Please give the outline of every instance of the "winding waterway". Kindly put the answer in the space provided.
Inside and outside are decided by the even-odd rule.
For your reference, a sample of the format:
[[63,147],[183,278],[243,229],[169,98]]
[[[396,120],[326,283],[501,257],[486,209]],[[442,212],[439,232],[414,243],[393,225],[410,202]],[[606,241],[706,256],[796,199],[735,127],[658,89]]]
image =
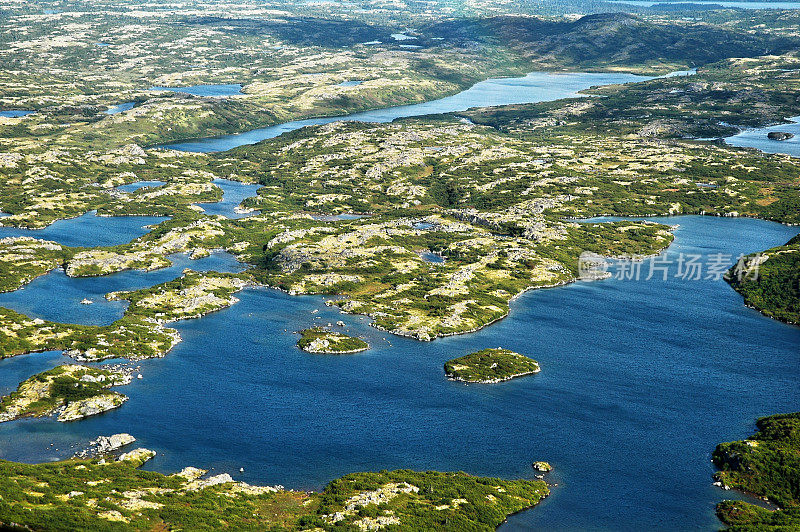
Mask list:
[[[33,462],[65,458],[100,434],[128,432],[159,455],[145,467],[168,473],[193,464],[257,484],[281,484],[294,489],[318,489],[334,477],[356,471],[400,468],[462,470],[479,475],[533,479],[532,460],[547,460],[554,466],[552,496],[532,510],[511,517],[503,530],[670,529],[718,529],[713,505],[737,494],[712,487],[710,455],[716,443],[749,436],[756,417],[797,409],[800,402],[800,329],[771,320],[743,306],[741,297],[720,279],[685,280],[671,275],[647,280],[612,279],[528,292],[513,301],[509,317],[478,332],[424,343],[378,331],[364,317],[341,315],[320,297],[292,296],[270,289],[250,289],[239,293],[240,303],[202,318],[173,324],[184,340],[164,358],[141,362],[142,379],[119,389],[131,398],[122,408],[67,425],[43,418],[0,424],[0,458]],[[119,316],[124,307],[99,302],[104,292],[153,284],[175,276],[183,267],[227,269],[239,267],[225,254],[195,262],[176,255],[174,268],[151,273],[129,272],[94,279],[70,279],[58,270],[34,281],[23,290],[0,296],[0,304],[62,321],[105,324]],[[798,229],[762,220],[686,216],[654,220],[677,225],[675,242],[663,255],[673,261],[680,253],[737,256],[785,243]],[[467,385],[446,380],[441,367],[446,359],[496,345],[525,353],[541,362],[542,373],[496,385]],[[346,356],[311,355],[296,348],[294,330],[344,320],[346,333],[365,337],[373,347],[364,353]],[[119,241],[118,226],[137,237],[142,226],[88,216],[70,220],[45,233],[66,242]],[[54,351],[0,360],[0,393],[8,393],[24,378],[67,361]],[[98,302],[77,307],[83,297]]]
[[390,122],[398,118],[463,111],[473,107],[504,105],[541,102],[576,96],[581,91],[597,85],[606,85],[642,81],[650,78],[622,73],[559,73],[533,72],[523,77],[490,79],[476,84],[466,90],[451,96],[423,103],[379,109],[342,116],[299,120],[231,135],[172,143],[164,146],[176,150],[194,152],[212,152],[229,150],[235,147],[256,143],[306,126],[325,124],[337,121],[357,121],[379,123]]

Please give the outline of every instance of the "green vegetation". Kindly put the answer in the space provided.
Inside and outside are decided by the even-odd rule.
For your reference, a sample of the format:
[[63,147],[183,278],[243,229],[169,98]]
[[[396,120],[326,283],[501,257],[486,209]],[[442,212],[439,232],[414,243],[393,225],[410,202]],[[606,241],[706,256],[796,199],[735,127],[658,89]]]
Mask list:
[[70,250],[56,243],[25,237],[0,239],[0,292],[6,292],[15,290],[37,277],[46,273],[64,262],[70,254]]
[[0,405],[0,422],[12,420],[23,417],[38,417],[58,413],[58,421],[70,421],[99,413],[120,406],[127,398],[119,393],[108,391],[109,387],[128,383],[131,378],[121,373],[108,370],[76,365],[63,365],[33,376],[20,384],[17,390],[11,394],[2,398]]
[[736,291],[743,295],[746,306],[757,309],[767,316],[789,323],[800,324],[800,234],[792,239],[785,245],[746,257],[728,272],[726,279]]
[[313,353],[343,354],[350,353],[354,353],[366,350],[370,347],[363,339],[353,337],[340,333],[327,330],[321,327],[314,327],[300,331],[301,337],[298,341],[297,346],[304,350]]
[[474,383],[495,383],[530,374],[539,372],[540,368],[537,362],[523,355],[501,348],[488,348],[480,351],[447,361],[444,365],[445,374],[450,379]]
[[756,423],[759,431],[746,440],[719,444],[712,455],[713,461],[721,470],[714,476],[721,485],[741,490],[766,499],[777,506],[777,510],[768,510],[743,501],[724,501],[717,506],[717,514],[730,530],[743,531],[768,530],[795,530],[800,528],[800,413],[790,413],[761,418]]
[[286,491],[280,488],[252,486],[239,482],[224,474],[206,479],[198,478],[206,472],[191,467],[171,476],[136,469],[152,454],[143,450],[119,461],[77,460],[31,465],[0,461],[0,525],[15,525],[37,530],[151,530],[155,529],[210,530],[353,530],[386,527],[403,530],[494,530],[508,515],[534,506],[549,493],[545,482],[474,477],[461,473],[417,472],[405,470],[352,474],[333,481],[320,493]]

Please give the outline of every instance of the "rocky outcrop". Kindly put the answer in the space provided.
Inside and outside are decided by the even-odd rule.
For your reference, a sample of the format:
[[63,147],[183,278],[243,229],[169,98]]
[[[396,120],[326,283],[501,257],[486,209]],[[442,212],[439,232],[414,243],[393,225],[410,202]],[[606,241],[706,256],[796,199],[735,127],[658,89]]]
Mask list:
[[767,136],[769,140],[782,141],[788,140],[794,137],[794,134],[787,132],[780,132],[777,131],[773,132],[769,132]]

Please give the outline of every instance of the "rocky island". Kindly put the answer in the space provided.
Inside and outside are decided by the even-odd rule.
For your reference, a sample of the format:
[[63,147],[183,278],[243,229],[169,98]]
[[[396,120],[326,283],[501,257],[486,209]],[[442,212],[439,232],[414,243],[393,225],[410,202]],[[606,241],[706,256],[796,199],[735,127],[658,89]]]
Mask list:
[[501,348],[489,348],[461,357],[447,361],[443,367],[446,375],[449,379],[471,383],[496,383],[539,372],[540,368],[537,362],[523,355]]
[[769,140],[781,141],[788,140],[794,137],[794,134],[787,132],[769,132],[767,136]]
[[228,472],[206,477],[207,471],[190,466],[171,476],[153,472],[141,472],[137,469],[156,453],[145,449],[137,449],[114,459],[69,460],[35,465],[0,461],[0,524],[25,523],[27,529],[40,530],[60,529],[123,530],[208,530],[222,528],[237,530],[376,530],[388,527],[401,530],[430,530],[434,529],[492,531],[509,515],[534,506],[550,493],[546,482],[475,477],[463,473],[419,472],[404,470],[351,474],[333,481],[321,492],[292,491],[279,486],[255,486],[235,481]]
[[53,414],[57,414],[58,421],[73,421],[119,407],[127,400],[127,396],[107,390],[109,387],[126,384],[132,380],[130,376],[120,372],[77,365],[63,365],[36,375],[22,382],[16,391],[3,398],[0,404],[0,423],[24,417],[39,417]]
[[369,344],[362,339],[349,336],[342,333],[334,332],[321,327],[314,327],[300,331],[301,337],[297,344],[300,349],[312,353],[337,354],[349,354],[364,351],[369,348]]

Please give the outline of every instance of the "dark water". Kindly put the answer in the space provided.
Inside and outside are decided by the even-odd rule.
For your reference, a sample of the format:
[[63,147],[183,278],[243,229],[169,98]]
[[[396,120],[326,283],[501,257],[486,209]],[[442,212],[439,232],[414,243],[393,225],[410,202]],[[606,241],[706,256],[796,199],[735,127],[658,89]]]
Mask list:
[[[107,325],[121,318],[127,306],[126,301],[106,301],[105,294],[115,291],[141,289],[172,280],[180,276],[185,268],[197,271],[240,272],[246,267],[227,252],[218,252],[200,259],[190,260],[186,254],[178,254],[168,257],[174,263],[170,267],[148,272],[136,270],[125,271],[106,276],[78,278],[68,277],[61,267],[36,279],[16,292],[0,293],[0,307],[9,308],[28,316],[57,322],[90,325]],[[91,304],[82,303],[87,299]]]
[[177,87],[152,86],[149,90],[156,91],[167,91],[183,93],[199,96],[212,97],[221,97],[241,94],[242,84],[216,84],[214,85],[201,85]]
[[[792,123],[755,129],[746,130],[734,136],[726,138],[725,142],[733,146],[755,148],[763,152],[770,153],[781,153],[790,155],[796,157],[800,157],[800,117],[795,117],[790,119]],[[781,141],[771,140],[767,138],[768,133],[773,131],[787,132],[794,134],[793,138]]]
[[243,133],[176,143],[163,146],[171,149],[194,152],[209,152],[224,151],[238,146],[256,143],[306,126],[324,124],[342,120],[381,123],[390,122],[397,118],[462,111],[474,107],[541,102],[576,96],[578,92],[592,86],[641,81],[651,78],[621,73],[569,73],[557,74],[541,72],[535,72],[519,78],[490,79],[476,84],[470,88],[455,95],[424,103],[373,110],[345,116],[300,120],[254,130]]
[[59,220],[42,229],[25,229],[10,227],[0,227],[0,238],[26,236],[53,241],[69,246],[83,246],[90,247],[119,245],[130,241],[149,232],[146,226],[158,224],[168,217],[138,216],[104,217],[98,216],[93,211],[76,218]]
[[[235,306],[199,319],[176,324],[184,340],[165,358],[142,363],[144,379],[120,389],[132,398],[119,410],[67,425],[48,420],[28,420],[0,425],[0,458],[33,461],[62,458],[101,433],[129,432],[160,454],[147,467],[169,473],[187,465],[206,466],[252,483],[277,483],[294,488],[321,488],[328,480],[353,471],[401,468],[461,470],[480,475],[533,478],[532,460],[548,460],[554,467],[552,496],[535,509],[512,517],[503,530],[663,529],[668,530],[717,529],[714,503],[737,495],[712,487],[710,454],[716,443],[749,436],[757,417],[800,408],[800,329],[773,321],[743,306],[741,298],[722,281],[669,279],[645,281],[610,280],[528,292],[513,302],[510,317],[478,332],[424,343],[379,332],[358,316],[344,316],[324,306],[322,297],[292,297],[273,290],[247,290]],[[660,220],[680,224],[667,258],[687,253],[739,255],[782,244],[797,233],[797,228],[751,219],[680,217]],[[467,385],[445,380],[441,366],[447,359],[483,348],[499,346],[525,353],[541,362],[541,374],[495,385]],[[295,348],[297,330],[312,325],[332,323],[342,318],[347,333],[366,336],[373,349],[350,356],[311,355]],[[5,374],[17,381],[56,363],[51,353],[0,360],[0,386],[9,386]]]

